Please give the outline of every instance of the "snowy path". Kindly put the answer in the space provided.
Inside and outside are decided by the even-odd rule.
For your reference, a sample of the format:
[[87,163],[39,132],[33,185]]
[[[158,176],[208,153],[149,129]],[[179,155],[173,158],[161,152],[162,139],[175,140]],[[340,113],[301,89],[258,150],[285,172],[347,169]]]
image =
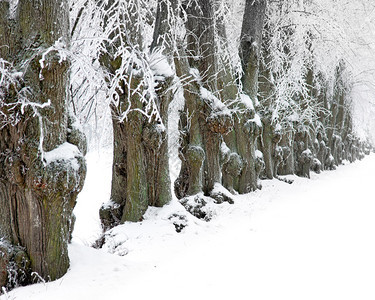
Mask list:
[[[122,257],[91,249],[76,242],[70,246],[71,270],[66,276],[55,282],[18,289],[0,299],[44,299],[48,300],[67,299],[216,299],[287,300],[338,300],[349,299],[358,300],[375,299],[375,154],[352,165],[341,166],[338,170],[313,176],[312,180],[296,178],[294,184],[290,185],[276,180],[263,182],[263,190],[249,195],[238,196],[235,205],[222,205],[217,210],[218,216],[208,223],[198,221],[190,223],[183,233],[175,233],[170,223],[162,217],[175,209],[177,203],[160,210],[151,211],[148,218],[142,225],[124,224],[128,254]],[[93,182],[91,195],[95,195]],[[76,230],[83,233],[83,227]]]

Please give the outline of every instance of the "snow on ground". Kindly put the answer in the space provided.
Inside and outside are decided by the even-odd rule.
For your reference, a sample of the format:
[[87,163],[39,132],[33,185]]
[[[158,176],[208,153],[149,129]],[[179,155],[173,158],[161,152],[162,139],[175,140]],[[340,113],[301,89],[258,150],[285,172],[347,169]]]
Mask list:
[[109,200],[111,188],[112,164],[112,151],[109,149],[102,149],[99,151],[95,151],[91,152],[86,155],[87,167],[87,174],[84,187],[78,197],[74,213],[77,217],[73,234],[73,243],[78,243],[86,245],[90,245],[101,236],[101,226],[98,213],[102,203],[108,202]]
[[180,233],[176,232],[169,218],[175,212],[183,213],[182,207],[175,201],[161,209],[149,209],[143,222],[135,224],[127,223],[113,230],[111,249],[122,256],[87,247],[99,234],[97,211],[101,203],[107,201],[110,187],[110,160],[107,153],[102,154],[102,160],[98,161],[95,153],[88,156],[88,177],[76,209],[77,220],[73,243],[69,248],[71,263],[70,271],[60,280],[16,289],[0,299],[36,299],[40,300],[77,299],[205,299],[299,300],[375,299],[375,244],[374,240],[375,226],[375,155],[367,156],[363,161],[339,167],[336,171],[325,172],[320,175],[313,174],[311,180],[290,176],[295,180],[292,185],[277,180],[263,181],[263,190],[246,195],[236,196],[234,205],[225,204],[215,206],[216,215],[211,222],[204,222],[186,214],[188,226]]

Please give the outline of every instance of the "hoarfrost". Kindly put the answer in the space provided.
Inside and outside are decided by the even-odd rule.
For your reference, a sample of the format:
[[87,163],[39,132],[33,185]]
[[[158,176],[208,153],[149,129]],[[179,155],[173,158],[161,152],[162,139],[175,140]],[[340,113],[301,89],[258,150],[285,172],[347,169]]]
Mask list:
[[160,76],[166,77],[170,77],[174,76],[174,72],[171,67],[168,61],[164,55],[158,51],[154,51],[150,56],[150,67],[154,75],[155,76],[159,77]]
[[259,115],[257,114],[255,114],[254,118],[249,120],[250,121],[256,123],[256,124],[258,127],[262,127],[262,123]]

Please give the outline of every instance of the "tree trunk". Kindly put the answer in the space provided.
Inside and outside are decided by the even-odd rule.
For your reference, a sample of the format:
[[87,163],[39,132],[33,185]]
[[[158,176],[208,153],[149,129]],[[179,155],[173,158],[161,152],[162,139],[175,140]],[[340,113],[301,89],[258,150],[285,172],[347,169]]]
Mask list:
[[259,172],[256,171],[257,166],[256,165],[257,158],[255,152],[256,150],[257,140],[261,132],[261,125],[254,121],[255,115],[255,111],[248,108],[244,105],[240,107],[246,111],[238,119],[235,123],[235,130],[237,147],[239,155],[243,158],[243,163],[242,170],[238,179],[238,189],[237,191],[241,194],[248,193],[257,189],[261,186],[258,185]]
[[[164,128],[161,132],[161,142],[159,150],[154,153],[155,157],[154,163],[156,172],[155,176],[154,185],[155,195],[150,199],[150,204],[156,206],[160,207],[168,203],[172,199],[170,175],[168,147],[168,122],[169,106],[173,99],[174,94],[171,88],[173,83],[173,76],[159,76],[159,78],[156,89],[158,97],[158,108]],[[177,2],[176,0],[159,0],[158,3],[157,12],[154,29],[153,40],[151,47],[151,51],[155,50],[159,50],[171,66],[173,63],[173,47],[174,43],[171,31],[173,30],[171,24],[176,14]],[[158,127],[158,124],[153,125]]]
[[271,179],[275,176],[274,171],[274,159],[275,143],[273,142],[274,138],[274,130],[270,120],[266,118],[263,118],[262,122],[263,126],[263,130],[261,136],[261,148],[264,156],[265,168],[265,174],[266,178]]
[[262,0],[256,1],[250,0],[246,0],[244,17],[243,19],[241,35],[240,54],[242,64],[243,72],[242,82],[244,91],[254,102],[257,98],[258,86],[259,61],[262,42],[262,35],[267,5],[267,0]]
[[[262,35],[263,31],[267,5],[267,0],[256,1],[246,0],[245,9],[242,25],[240,47],[239,52],[241,60],[243,73],[242,78],[243,91],[249,96],[255,108],[258,104],[258,82],[260,67],[260,54],[262,42]],[[257,189],[259,187],[257,182],[260,170],[256,171],[255,161],[261,159],[255,156],[255,152],[258,142],[258,137],[262,131],[262,125],[258,122],[254,122],[252,127],[257,127],[247,132],[248,138],[238,136],[237,141],[243,145],[239,146],[239,154],[245,158],[245,165],[240,177],[239,192],[242,193]],[[235,132],[239,135],[245,128],[248,123],[246,115],[240,121],[242,129]],[[266,159],[268,153],[266,149],[261,148],[263,154],[263,158]],[[269,164],[264,160],[266,168]],[[266,145],[262,141],[259,145]],[[266,128],[263,128],[263,135],[265,132]],[[249,113],[254,115],[254,111]],[[246,140],[250,142],[245,143]]]
[[[126,185],[122,186],[112,186],[112,189],[121,189],[126,196],[126,200],[121,220],[121,223],[128,221],[137,222],[141,220],[143,215],[148,207],[148,188],[146,164],[146,152],[143,143],[143,132],[146,121],[143,115],[135,109],[143,110],[144,108],[141,101],[134,92],[136,89],[140,88],[142,78],[133,75],[129,83],[129,87],[125,84],[124,95],[132,94],[131,103],[131,109],[135,110],[129,113],[123,127],[121,126],[118,128],[124,128],[125,140],[120,142],[126,142]],[[113,119],[115,119],[117,123],[121,123],[119,119],[121,115],[117,115],[115,111],[112,111]],[[114,141],[118,141],[122,134],[119,136],[114,136]],[[121,101],[127,101],[126,96]],[[119,158],[123,161],[124,157]],[[125,105],[125,103],[121,103],[120,105]]]
[[179,78],[186,78],[182,82],[184,86],[184,90],[185,104],[184,111],[181,115],[180,124],[180,130],[182,135],[179,155],[182,162],[180,173],[174,184],[176,197],[180,199],[189,195],[194,195],[203,191],[203,162],[205,158],[205,152],[203,149],[203,140],[199,120],[199,112],[202,111],[201,102],[199,98],[199,84],[193,79],[191,75],[187,77],[186,74],[189,74],[189,65],[186,54],[181,46],[180,52],[175,60],[176,69],[176,73]]
[[[154,74],[156,83],[155,92],[157,96],[155,100],[160,119],[155,116],[150,119],[146,118],[141,111],[145,111],[145,99],[142,98],[145,91],[144,74],[130,69],[122,71],[124,79],[120,84],[117,92],[119,101],[116,105],[114,100],[111,105],[114,133],[114,156],[112,178],[111,203],[102,207],[100,211],[100,215],[104,230],[126,221],[136,222],[141,220],[149,205],[156,206],[162,206],[171,200],[171,195],[169,171],[167,130],[169,104],[172,99],[172,93],[169,89],[173,79],[173,75]],[[119,20],[125,32],[113,33],[110,38],[119,33],[122,37],[122,41],[114,40],[107,46],[107,52],[103,54],[101,61],[103,66],[107,69],[112,76],[120,71],[122,59],[127,59],[116,55],[112,45],[130,49],[137,58],[142,61],[142,33],[131,28],[138,25],[139,7],[135,6],[126,6],[129,12]],[[158,6],[152,51],[161,51],[163,55],[171,53],[164,46],[169,34],[167,18],[169,14],[164,10],[168,6],[166,2],[160,2]],[[106,13],[108,19],[119,11],[114,3],[110,3],[111,10]],[[130,105],[130,111],[124,120],[121,118]],[[136,60],[129,65],[137,66]]]
[[[261,158],[255,156],[257,141],[261,131],[260,118],[258,122],[255,109],[257,104],[259,61],[259,55],[266,9],[266,1],[246,1],[241,34],[241,42],[239,50],[243,71],[242,80],[243,90],[246,95],[241,95],[240,99],[239,108],[244,113],[239,114],[238,119],[235,120],[234,131],[224,138],[232,151],[237,152],[243,161],[241,165],[235,164],[240,167],[238,179],[233,179],[235,188],[240,193],[247,193],[259,188],[258,179],[262,163]],[[247,96],[251,97],[248,100]]]
[[218,65],[215,36],[213,1],[198,0],[186,7],[187,19],[186,28],[188,33],[187,38],[187,44],[188,60],[184,59],[183,51],[181,46],[179,57],[176,61],[177,75],[181,78],[187,77],[184,88],[185,104],[184,112],[181,117],[181,122],[184,138],[181,147],[180,156],[182,160],[182,167],[178,178],[175,183],[175,189],[177,197],[181,198],[202,192],[206,195],[210,195],[216,183],[221,184],[220,146],[222,142],[222,136],[229,132],[232,127],[232,118],[221,101],[218,91]]
[[[10,45],[7,57],[17,71],[22,73],[22,78],[7,87],[1,87],[5,92],[0,100],[6,103],[20,102],[20,95],[25,106],[19,105],[12,111],[2,111],[7,116],[18,114],[16,122],[8,123],[0,129],[0,203],[1,210],[0,231],[3,238],[0,248],[0,263],[7,261],[8,273],[12,271],[12,260],[16,261],[19,282],[9,282],[9,277],[0,284],[10,287],[30,282],[30,276],[33,271],[46,280],[54,280],[65,274],[69,266],[67,246],[73,226],[73,217],[72,213],[77,195],[82,188],[86,170],[84,159],[82,155],[83,150],[82,136],[73,125],[68,115],[68,102],[69,62],[59,51],[58,47],[69,48],[69,10],[67,1],[38,0],[19,0],[16,20],[7,20],[7,33],[0,35],[3,45]],[[61,156],[55,148],[63,146],[65,156]],[[13,38],[12,44],[2,39]],[[71,152],[72,156],[67,156],[67,152]]]

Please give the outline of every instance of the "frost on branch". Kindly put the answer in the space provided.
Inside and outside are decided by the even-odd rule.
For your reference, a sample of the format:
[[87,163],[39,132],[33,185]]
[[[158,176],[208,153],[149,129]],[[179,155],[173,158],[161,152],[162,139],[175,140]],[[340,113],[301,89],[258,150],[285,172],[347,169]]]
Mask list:
[[1,58],[0,59],[0,128],[9,125],[7,124],[15,125],[20,121],[21,115],[16,109],[17,106],[21,104],[20,94],[22,78],[22,73],[17,72],[11,63]]

